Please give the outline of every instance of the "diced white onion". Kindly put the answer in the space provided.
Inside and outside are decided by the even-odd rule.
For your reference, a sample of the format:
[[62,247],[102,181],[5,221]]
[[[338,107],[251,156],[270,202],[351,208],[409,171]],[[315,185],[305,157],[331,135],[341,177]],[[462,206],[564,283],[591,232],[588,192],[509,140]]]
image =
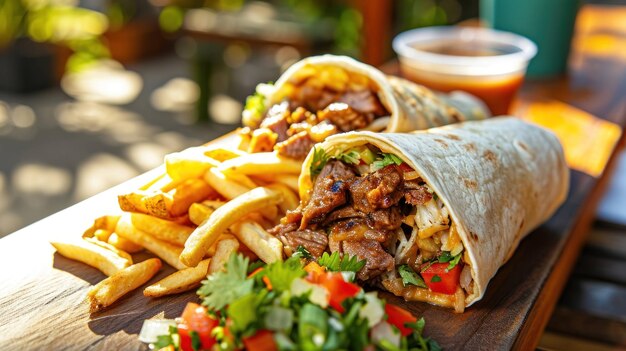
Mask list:
[[303,279],[294,279],[291,285],[290,290],[292,296],[299,296],[304,294],[310,291],[309,300],[323,308],[327,308],[329,301],[329,294],[328,290],[321,286],[310,283]]
[[367,319],[368,323],[368,327],[372,327],[382,321],[385,312],[382,305],[382,301],[377,297],[377,292],[369,292],[363,295],[365,296],[366,304],[360,309],[359,313],[359,317]]
[[371,336],[373,344],[377,344],[380,340],[386,340],[395,346],[399,348],[401,340],[401,335],[399,331],[393,329],[391,325],[383,321],[374,326],[371,331]]
[[138,338],[141,342],[148,343],[153,343],[157,341],[157,337],[161,335],[165,335],[169,334],[169,326],[176,326],[176,322],[171,319],[156,319],[154,320],[145,320],[143,324],[140,332]]

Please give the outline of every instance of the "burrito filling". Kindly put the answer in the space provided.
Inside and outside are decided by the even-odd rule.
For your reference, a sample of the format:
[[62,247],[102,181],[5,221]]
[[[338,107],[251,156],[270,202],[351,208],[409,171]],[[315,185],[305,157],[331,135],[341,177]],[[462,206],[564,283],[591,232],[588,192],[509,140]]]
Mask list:
[[366,76],[348,71],[338,67],[326,65],[315,66],[309,65],[299,71],[277,91],[270,85],[259,85],[256,94],[247,99],[243,117],[244,128],[241,132],[242,142],[240,148],[249,152],[260,152],[276,150],[282,156],[303,160],[315,143],[323,141],[328,136],[339,133],[363,129],[383,130],[386,123],[372,123],[384,116],[390,115],[379,99],[377,85]]
[[461,313],[465,306],[465,296],[474,291],[469,262],[460,237],[445,205],[423,180],[418,173],[400,158],[393,154],[383,153],[376,147],[368,144],[345,150],[329,150],[315,149],[313,161],[310,168],[313,185],[308,200],[302,202],[296,210],[290,212],[272,231],[283,243],[288,255],[297,250],[305,250],[317,259],[326,251],[357,257],[366,261],[365,265],[357,274],[357,279],[382,286],[391,292],[408,300],[426,301],[453,308]]

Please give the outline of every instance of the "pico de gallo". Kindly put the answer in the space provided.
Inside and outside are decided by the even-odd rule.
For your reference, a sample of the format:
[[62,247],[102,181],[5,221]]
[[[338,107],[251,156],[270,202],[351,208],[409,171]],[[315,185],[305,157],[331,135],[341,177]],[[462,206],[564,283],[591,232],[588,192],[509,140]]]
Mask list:
[[269,264],[250,263],[244,256],[235,254],[230,257],[223,271],[209,275],[197,293],[201,300],[201,304],[189,302],[182,314],[169,328],[169,333],[155,337],[151,348],[162,351],[239,350],[259,351],[320,350],[416,351],[440,350],[439,345],[432,339],[423,336],[425,321],[400,307],[389,303],[378,297],[376,292],[366,292],[353,282],[355,275],[366,263],[353,257],[326,254],[316,262],[305,259],[306,251],[295,252],[289,259]]

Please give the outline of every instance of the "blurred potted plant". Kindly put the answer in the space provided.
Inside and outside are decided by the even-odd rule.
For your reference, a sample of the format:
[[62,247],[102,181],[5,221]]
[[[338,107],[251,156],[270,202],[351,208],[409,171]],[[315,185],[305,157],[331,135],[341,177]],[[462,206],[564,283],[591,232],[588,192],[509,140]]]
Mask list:
[[55,50],[52,44],[66,46],[74,53],[67,62],[67,69],[76,70],[94,60],[109,56],[108,51],[99,39],[108,27],[107,17],[102,14],[91,10],[75,7],[73,0],[2,0],[0,4],[0,78],[0,90],[15,92],[30,92],[49,87],[55,83],[54,67],[55,61]]

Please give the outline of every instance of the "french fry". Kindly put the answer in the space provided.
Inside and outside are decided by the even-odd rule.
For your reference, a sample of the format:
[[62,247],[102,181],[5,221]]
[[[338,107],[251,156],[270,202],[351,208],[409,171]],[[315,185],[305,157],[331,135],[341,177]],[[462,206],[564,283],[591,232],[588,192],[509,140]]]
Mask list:
[[283,184],[279,183],[275,183],[267,186],[267,187],[274,190],[283,193],[283,201],[278,204],[283,214],[289,211],[293,210],[299,206],[299,199],[297,195],[287,186]]
[[156,193],[146,197],[142,200],[146,208],[148,213],[157,217],[169,219],[178,217],[187,213],[189,207],[192,203],[201,201],[209,197],[216,197],[217,193],[204,181],[200,179],[188,179],[180,184],[174,189],[167,193]]
[[133,260],[131,255],[129,253],[122,250],[108,243],[109,242],[102,241],[94,237],[95,238],[84,238],[84,240],[97,245],[113,252],[125,259],[128,260],[131,265],[133,264]]
[[136,264],[135,264],[120,271],[105,279],[97,284],[88,292],[87,297],[90,307],[90,313],[101,311],[112,304],[124,295],[142,285],[152,278],[159,270],[162,265],[160,260],[156,258],[152,258]]
[[136,213],[132,213],[130,216],[132,225],[138,229],[143,231],[161,240],[182,246],[194,229],[190,227],[185,226],[166,220],[144,214]]
[[179,185],[183,180],[177,179],[173,179],[167,174],[163,174],[157,181],[153,183],[148,187],[139,189],[148,193],[155,192],[167,192],[173,189]]
[[[106,230],[111,232],[114,231],[116,224],[119,219],[119,215],[105,215],[95,219],[92,226],[83,234],[83,237],[93,237],[98,229]],[[107,240],[102,240],[105,241]]]
[[167,174],[174,180],[182,180],[201,177],[207,170],[213,167],[217,167],[220,163],[219,161],[211,157],[205,155],[206,148],[202,147],[193,147],[180,152],[173,153],[165,156],[165,165]]
[[209,263],[212,259],[204,259],[196,267],[192,267],[177,271],[155,283],[145,288],[143,292],[144,296],[151,297],[159,297],[184,292],[195,288],[199,286],[202,280],[207,279]]
[[[100,241],[105,242],[109,241],[108,240],[108,239],[112,233],[113,232],[105,229],[96,229],[94,233],[93,238],[95,238]],[[84,239],[89,239],[87,238],[86,238]]]
[[195,203],[190,206],[189,211],[189,218],[192,223],[199,225],[203,222],[210,217],[210,216],[218,207],[222,206],[225,202],[220,201],[216,200],[209,200],[201,203]]
[[136,253],[144,249],[143,247],[125,238],[120,236],[116,233],[112,233],[109,237],[107,242],[117,248],[126,252],[131,253]]
[[251,190],[251,188],[247,187],[236,182],[228,178],[221,172],[216,168],[212,168],[205,173],[204,180],[214,189],[221,195],[225,198],[230,200],[238,196]]
[[258,224],[252,221],[246,221],[233,226],[233,231],[236,237],[262,260],[267,263],[270,263],[278,260],[282,260],[283,256],[283,245],[281,241],[270,234],[266,231]]
[[147,190],[154,186],[160,182],[161,182],[164,177],[165,177],[165,173],[160,173],[160,174],[143,185],[139,187],[139,190]]
[[258,184],[254,182],[251,178],[243,174],[238,173],[234,172],[230,172],[230,173],[224,175],[229,179],[232,180],[246,187],[251,189],[256,187],[259,185]]
[[134,212],[147,213],[148,210],[143,199],[151,195],[145,191],[137,191],[130,193],[126,194],[118,195],[118,203],[121,210],[127,212]]
[[264,152],[260,153],[248,154],[225,161],[217,168],[224,173],[236,172],[242,174],[250,175],[267,174],[277,174],[281,173],[294,174],[299,174],[302,166],[301,162],[290,158],[281,157],[275,152]]
[[246,152],[239,150],[220,147],[208,147],[204,152],[205,155],[214,159],[220,162],[223,162],[230,159],[245,155]]
[[51,243],[62,256],[74,260],[82,262],[99,270],[109,276],[131,265],[133,263],[125,258],[120,256],[112,251],[82,239],[67,242],[55,241]]
[[252,190],[239,196],[220,207],[190,235],[180,256],[181,262],[188,266],[196,266],[203,257],[209,248],[226,229],[248,213],[257,211],[271,205],[274,205],[282,201],[282,194],[267,188],[260,187]]
[[181,247],[156,238],[138,229],[133,226],[129,216],[123,216],[119,221],[116,230],[117,234],[143,247],[157,256],[178,270],[186,268],[186,266],[180,262],[179,257],[182,251]]
[[270,206],[268,206],[258,211],[259,214],[268,221],[272,223],[275,223],[278,218],[279,214],[279,211],[278,206],[274,205]]
[[237,251],[239,247],[239,242],[235,238],[231,236],[227,236],[226,238],[220,239],[217,243],[216,251],[214,256],[212,258],[208,269],[208,273],[211,274],[222,270],[230,255]]
[[258,179],[267,183],[267,184],[272,183],[280,183],[285,185],[298,194],[299,189],[298,184],[298,176],[289,174],[258,174],[253,176],[255,180]]

